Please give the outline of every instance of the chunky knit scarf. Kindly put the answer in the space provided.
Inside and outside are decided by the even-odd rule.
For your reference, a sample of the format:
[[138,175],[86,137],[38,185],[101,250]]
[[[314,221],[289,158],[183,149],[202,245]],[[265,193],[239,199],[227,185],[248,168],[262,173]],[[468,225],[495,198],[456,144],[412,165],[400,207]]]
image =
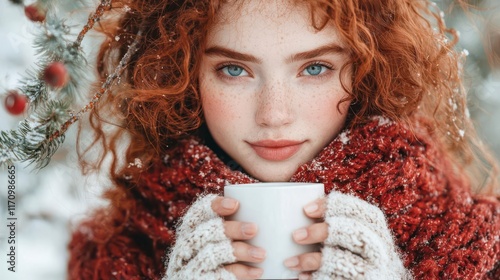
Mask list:
[[[323,150],[316,158],[300,167],[290,181],[324,183],[326,192],[333,190],[354,195],[379,207],[386,214],[389,226],[403,255],[406,267],[410,269],[416,279],[500,279],[500,203],[494,200],[472,196],[465,179],[458,175],[425,133],[416,133],[383,118],[376,118],[368,124],[344,131]],[[114,203],[111,208],[98,211],[75,231],[70,246],[69,279],[160,279],[165,270],[165,253],[173,242],[176,223],[196,196],[202,193],[221,193],[223,186],[227,184],[255,182],[252,178],[239,171],[232,170],[217,157],[214,152],[194,139],[182,141],[166,155],[164,159],[148,168],[135,183],[111,194],[118,203]]]

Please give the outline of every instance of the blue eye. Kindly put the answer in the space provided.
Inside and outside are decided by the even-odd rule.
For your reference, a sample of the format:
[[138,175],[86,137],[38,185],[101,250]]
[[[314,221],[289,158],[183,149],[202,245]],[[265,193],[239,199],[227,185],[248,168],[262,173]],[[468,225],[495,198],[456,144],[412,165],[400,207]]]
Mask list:
[[226,66],[221,69],[224,74],[235,77],[242,76],[242,73],[246,73],[246,71],[241,67],[237,65],[229,65],[227,66]]
[[306,67],[303,72],[304,75],[316,76],[325,72],[327,68],[326,66],[319,64],[313,64]]

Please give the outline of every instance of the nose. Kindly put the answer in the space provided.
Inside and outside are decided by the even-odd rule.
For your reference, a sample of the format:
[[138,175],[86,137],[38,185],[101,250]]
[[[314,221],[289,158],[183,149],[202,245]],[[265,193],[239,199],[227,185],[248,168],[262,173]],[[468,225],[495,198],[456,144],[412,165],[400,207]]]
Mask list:
[[286,83],[279,81],[274,81],[272,82],[268,82],[263,85],[261,90],[257,96],[257,108],[255,118],[258,125],[265,127],[278,127],[287,125],[293,122],[293,96],[291,90],[286,85]]

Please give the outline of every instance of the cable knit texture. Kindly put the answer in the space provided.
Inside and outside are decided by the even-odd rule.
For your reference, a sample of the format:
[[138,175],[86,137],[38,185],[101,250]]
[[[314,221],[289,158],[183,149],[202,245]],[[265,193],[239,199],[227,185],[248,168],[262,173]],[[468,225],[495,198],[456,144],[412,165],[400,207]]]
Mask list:
[[[400,124],[392,123],[383,118],[375,118],[372,122],[343,132],[319,153],[316,158],[300,167],[290,181],[324,183],[327,194],[333,191],[357,197],[380,209],[385,215],[396,245],[402,255],[405,267],[410,270],[415,279],[500,279],[500,201],[472,195],[466,182],[460,175],[456,175],[446,158],[432,145],[432,139],[417,128],[413,133]],[[175,227],[179,219],[200,193],[221,193],[225,184],[256,182],[240,171],[233,171],[227,166],[207,147],[192,139],[182,141],[166,155],[163,161],[152,165],[132,184],[115,193],[120,202],[109,209],[101,209],[75,231],[70,246],[69,279],[161,279],[165,271],[165,252],[169,251],[175,239]],[[345,265],[357,269],[356,263],[368,264],[375,259],[377,242],[366,242],[373,246],[369,253],[353,253],[345,259]],[[326,219],[330,226],[335,223],[329,219],[344,219],[353,220],[348,209],[329,210]],[[333,248],[328,263],[323,265],[318,274],[329,265],[335,265],[337,251],[334,244],[338,241],[330,235],[324,249]],[[363,222],[368,231],[374,231],[384,244],[390,236],[378,227]],[[121,226],[119,231],[109,233],[110,224]],[[381,220],[375,215],[365,218],[377,224]],[[372,236],[360,234],[360,242]],[[334,211],[345,211],[341,216]],[[355,246],[348,251],[360,249]],[[122,185],[127,186],[125,178]]]
[[176,279],[180,280],[193,279],[221,279],[236,280],[236,277],[223,268],[223,264],[234,263],[236,259],[233,254],[233,250],[231,245],[231,241],[225,236],[224,231],[223,219],[216,214],[211,208],[211,204],[216,195],[212,194],[200,198],[191,206],[187,212],[177,230],[177,240],[174,248],[170,254],[167,273],[165,279]]
[[322,250],[322,263],[320,268],[312,277],[317,280],[338,279],[385,279],[390,280],[411,279],[411,275],[407,272],[402,263],[387,225],[384,215],[380,209],[356,197],[333,191],[327,196],[327,207],[324,219],[329,227],[329,233]]

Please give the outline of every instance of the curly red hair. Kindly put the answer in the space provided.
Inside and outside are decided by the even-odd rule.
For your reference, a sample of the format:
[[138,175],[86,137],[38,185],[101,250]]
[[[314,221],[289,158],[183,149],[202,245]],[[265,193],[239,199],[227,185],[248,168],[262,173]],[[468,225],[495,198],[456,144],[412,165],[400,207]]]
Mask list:
[[[455,159],[457,170],[468,170],[485,159],[489,161],[488,172],[494,170],[495,163],[487,156],[477,137],[467,113],[465,91],[462,85],[461,74],[464,55],[454,49],[457,39],[455,31],[446,27],[435,4],[427,1],[375,0],[292,0],[309,7],[311,14],[311,24],[319,30],[329,23],[336,28],[350,51],[350,61],[353,65],[352,88],[348,97],[352,102],[350,109],[349,125],[358,125],[374,115],[382,115],[396,121],[403,121],[414,127],[425,117],[429,130],[450,157]],[[94,141],[80,153],[85,167],[84,155],[100,142],[105,154],[112,154],[111,175],[117,184],[126,173],[119,163],[120,148],[119,144],[126,132],[130,136],[124,158],[125,162],[133,162],[136,157],[148,163],[162,155],[178,139],[196,132],[203,122],[202,111],[198,86],[199,56],[203,50],[206,32],[217,18],[218,9],[229,1],[214,0],[210,1],[122,0],[113,2],[113,7],[101,24],[101,28],[108,39],[102,44],[98,59],[98,68],[101,78],[105,79],[134,40],[139,30],[143,30],[138,49],[130,61],[121,84],[114,88],[113,94],[106,95],[90,117],[90,123],[95,133]],[[480,186],[478,182],[496,175],[477,177],[478,171],[473,169],[470,176],[473,186]],[[110,131],[104,125],[112,119],[117,129]],[[95,166],[101,167],[102,159]]]

